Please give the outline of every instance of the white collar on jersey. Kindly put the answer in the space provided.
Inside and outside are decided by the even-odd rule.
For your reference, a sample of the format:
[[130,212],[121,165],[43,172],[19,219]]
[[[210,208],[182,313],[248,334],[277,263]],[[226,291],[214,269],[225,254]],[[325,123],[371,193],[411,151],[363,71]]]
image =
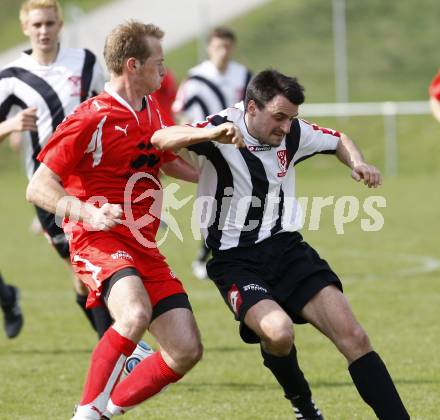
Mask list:
[[[111,87],[110,83],[107,82],[104,87],[104,91],[106,92],[119,102],[121,104],[129,110],[134,116],[139,126],[139,121],[138,117],[136,113],[129,103],[124,99]],[[149,104],[148,99],[149,98],[145,97],[145,102],[149,118],[150,122],[151,120],[151,112]]]

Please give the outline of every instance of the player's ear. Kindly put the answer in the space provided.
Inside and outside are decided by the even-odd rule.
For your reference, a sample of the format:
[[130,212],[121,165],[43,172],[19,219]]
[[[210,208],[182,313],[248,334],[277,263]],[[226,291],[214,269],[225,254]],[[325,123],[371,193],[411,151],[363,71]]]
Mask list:
[[136,58],[132,57],[131,57],[126,60],[126,65],[127,69],[131,71],[135,71],[138,67],[138,63]]
[[27,28],[27,24],[26,22],[22,22],[21,24],[21,28],[23,33],[25,36],[29,36],[29,32]]
[[246,109],[247,107],[247,111],[250,115],[254,116],[255,114],[256,109],[256,105],[255,101],[251,99],[248,103]]

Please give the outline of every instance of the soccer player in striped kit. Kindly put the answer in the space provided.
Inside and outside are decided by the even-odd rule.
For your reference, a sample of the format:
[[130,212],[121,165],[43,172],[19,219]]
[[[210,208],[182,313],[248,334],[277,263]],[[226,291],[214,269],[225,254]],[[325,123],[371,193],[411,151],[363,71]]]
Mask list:
[[[330,339],[347,360],[349,372],[360,395],[381,420],[408,420],[409,416],[382,359],[373,349],[368,336],[355,317],[349,303],[342,292],[342,285],[337,275],[312,247],[305,242],[299,232],[302,226],[301,210],[295,197],[295,165],[318,153],[335,154],[351,171],[352,178],[374,188],[381,184],[380,171],[365,161],[359,149],[345,134],[315,125],[298,118],[299,107],[304,101],[303,87],[294,78],[288,77],[274,70],[266,70],[256,75],[249,84],[244,104],[230,108],[210,117],[196,127],[172,127],[157,131],[152,140],[153,144],[162,150],[182,150],[182,154],[200,171],[198,197],[207,201],[199,206],[208,210],[201,221],[203,234],[214,255],[207,265],[208,275],[215,283],[224,300],[239,322],[241,338],[248,343],[259,343],[264,364],[273,374],[283,389],[285,396],[292,404],[298,419],[323,419],[311,399],[310,388],[298,365],[292,330],[294,323],[310,323]],[[214,129],[226,123],[233,123],[242,131],[246,147],[238,150],[232,146],[201,139],[203,135],[196,130]]]
[[[23,32],[30,39],[31,49],[23,52],[21,56],[0,71],[0,141],[13,133],[20,133],[23,137],[24,158],[26,173],[29,179],[39,166],[36,157],[58,125],[83,101],[101,91],[104,85],[104,78],[102,70],[93,53],[85,49],[62,48],[59,41],[59,35],[63,25],[62,10],[57,0],[28,0],[22,4],[20,11],[20,20]],[[61,227],[61,222],[52,214],[36,206],[36,213],[48,240],[64,260],[69,264],[69,250],[68,241]],[[113,321],[105,307],[86,309],[87,290],[77,278],[73,276],[76,300],[98,334],[101,337]]]
[[[233,31],[225,27],[216,27],[209,33],[207,47],[208,59],[189,70],[188,75],[179,88],[173,110],[185,123],[192,123],[203,120],[210,115],[214,114],[243,100],[247,85],[251,77],[251,72],[243,65],[231,59],[236,45],[236,37]],[[202,280],[206,278],[206,262],[210,254],[210,249],[203,241],[197,257],[192,263],[193,275]]]

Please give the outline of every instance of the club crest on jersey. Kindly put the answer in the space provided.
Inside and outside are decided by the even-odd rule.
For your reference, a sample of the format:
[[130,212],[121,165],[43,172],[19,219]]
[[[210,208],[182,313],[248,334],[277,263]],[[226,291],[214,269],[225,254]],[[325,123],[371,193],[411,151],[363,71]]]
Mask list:
[[77,97],[81,95],[81,77],[79,76],[71,76],[67,79],[71,82],[71,97]]
[[277,174],[278,177],[283,177],[286,175],[287,171],[287,165],[288,167],[287,160],[287,150],[285,149],[277,152],[277,157],[279,166],[281,170],[282,171]]
[[232,309],[237,316],[238,312],[242,304],[242,298],[236,284],[233,284],[229,290],[227,295],[228,301]]

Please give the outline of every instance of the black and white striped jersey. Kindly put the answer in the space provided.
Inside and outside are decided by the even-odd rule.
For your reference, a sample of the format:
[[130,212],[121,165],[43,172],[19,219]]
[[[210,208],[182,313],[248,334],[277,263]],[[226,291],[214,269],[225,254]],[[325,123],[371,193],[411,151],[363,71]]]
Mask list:
[[303,219],[301,209],[295,197],[295,165],[301,161],[318,153],[334,153],[340,138],[340,133],[329,129],[325,129],[300,119],[295,119],[292,123],[290,133],[286,135],[279,147],[272,147],[261,143],[249,134],[244,117],[243,104],[236,105],[208,118],[206,122],[198,125],[208,127],[231,121],[239,127],[243,134],[246,147],[238,150],[232,145],[211,141],[193,145],[181,150],[181,156],[200,170],[196,207],[202,232],[208,246],[216,250],[250,246],[280,232],[301,230]]
[[183,114],[185,121],[191,123],[205,119],[206,117],[236,104],[244,99],[245,91],[251,77],[250,71],[243,65],[230,60],[225,72],[221,73],[211,61],[207,60],[189,70],[187,79],[180,85],[173,108],[174,112]]
[[0,71],[0,123],[27,107],[37,107],[37,119],[38,132],[23,132],[24,139],[23,143],[26,174],[30,178],[39,165],[36,157],[58,125],[62,122],[66,115],[70,114],[79,103],[101,91],[104,85],[104,76],[101,67],[98,63],[94,54],[84,49],[61,48],[54,63],[47,66],[37,63],[30,55],[29,51],[21,54],[20,58],[14,61]]

